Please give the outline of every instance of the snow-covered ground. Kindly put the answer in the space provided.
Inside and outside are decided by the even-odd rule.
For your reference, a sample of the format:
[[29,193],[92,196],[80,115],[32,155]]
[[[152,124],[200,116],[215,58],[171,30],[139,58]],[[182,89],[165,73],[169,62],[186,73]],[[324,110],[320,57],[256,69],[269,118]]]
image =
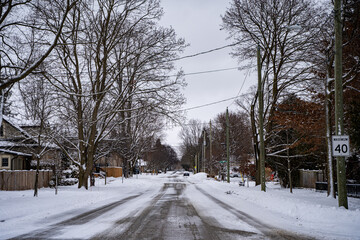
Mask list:
[[[239,187],[238,182],[235,177],[231,183],[219,182],[207,179],[205,174],[201,173],[189,177],[189,181],[196,183],[197,186],[224,202],[243,212],[255,217],[265,223],[291,231],[313,236],[322,239],[360,239],[360,199],[356,198],[348,198],[349,206],[349,210],[337,207],[338,205],[337,199],[327,197],[327,193],[322,193],[309,189],[294,189],[293,194],[289,193],[289,189],[284,189],[273,183],[267,183],[267,192],[260,191],[260,186],[254,187],[254,183],[249,185],[253,187]],[[202,195],[195,190],[193,185],[189,190],[189,196],[192,196],[192,200],[199,205],[194,207],[201,207]],[[223,218],[222,221],[227,221],[230,225],[234,223],[233,219],[229,218]],[[221,216],[221,211],[216,214]]]
[[[10,238],[16,236],[60,222],[88,211],[128,197],[137,194],[144,193],[138,201],[134,201],[134,206],[126,206],[125,210],[129,209],[133,210],[149,201],[157,192],[162,186],[167,179],[161,176],[141,175],[138,178],[124,179],[123,184],[121,178],[107,178],[107,185],[104,185],[104,179],[97,179],[94,187],[90,187],[89,190],[82,189],[78,189],[76,185],[72,186],[60,186],[57,195],[55,195],[55,189],[45,188],[40,189],[38,197],[33,197],[33,190],[19,191],[0,191],[0,239]],[[105,225],[101,225],[97,221],[95,229],[90,227],[81,234],[87,233],[79,238],[85,238],[91,236],[91,230],[101,231],[110,226]],[[121,211],[120,215],[128,215],[127,211]],[[74,239],[74,235],[68,237]],[[113,219],[109,219],[109,223]]]
[[[349,198],[349,210],[337,207],[337,200],[327,197],[325,193],[321,193],[306,189],[294,189],[294,193],[290,194],[288,189],[283,189],[272,183],[268,183],[266,193],[260,191],[259,187],[255,187],[250,182],[250,187],[242,187],[238,185],[239,178],[233,178],[231,183],[219,182],[212,179],[207,179],[203,172],[189,177],[178,175],[178,179],[184,180],[187,184],[184,194],[194,206],[200,215],[207,215],[214,216],[225,228],[240,228],[255,232],[258,231],[251,226],[240,222],[228,211],[224,211],[215,203],[211,204],[209,197],[200,192],[203,191],[238,210],[244,212],[268,225],[294,232],[308,235],[323,239],[360,239],[360,199]],[[33,197],[33,191],[0,191],[0,239],[11,238],[37,229],[41,229],[80,214],[132,196],[141,195],[117,207],[117,211],[102,215],[81,227],[69,227],[68,232],[64,233],[60,238],[87,238],[112,226],[113,221],[132,214],[136,214],[146,207],[166,182],[172,181],[171,177],[172,171],[166,174],[152,175],[143,175],[122,181],[122,179],[108,178],[108,183],[104,186],[104,180],[97,180],[96,185],[88,190],[79,189],[75,186],[68,186],[60,187],[57,196],[53,189],[40,189],[38,198]]]

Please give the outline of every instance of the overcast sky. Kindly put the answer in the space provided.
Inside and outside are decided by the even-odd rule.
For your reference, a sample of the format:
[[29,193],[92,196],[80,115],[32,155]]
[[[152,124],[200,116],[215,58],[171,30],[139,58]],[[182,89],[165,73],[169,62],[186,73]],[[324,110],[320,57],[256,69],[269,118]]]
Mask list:
[[[161,25],[166,26],[172,26],[175,30],[178,36],[184,38],[186,42],[190,45],[182,55],[185,56],[205,51],[227,45],[233,42],[226,40],[227,36],[226,32],[220,30],[222,21],[221,17],[230,5],[230,0],[162,0],[162,6],[165,13],[161,21]],[[246,93],[251,85],[256,84],[256,76],[255,72],[241,71],[233,68],[233,70],[186,76],[185,78],[188,85],[184,91],[187,102],[183,107],[184,109],[210,103],[237,96],[239,94]],[[176,62],[177,68],[182,68],[185,73],[201,72],[205,71],[238,67],[237,59],[232,58],[229,54],[232,48],[227,48],[218,51],[191,58],[187,58]],[[232,100],[218,104],[187,111],[187,120],[192,119],[198,119],[205,122],[215,118],[217,114],[225,111],[227,106],[231,110],[238,109]],[[178,133],[181,128],[177,127],[166,131],[165,143],[177,148],[181,142]]]

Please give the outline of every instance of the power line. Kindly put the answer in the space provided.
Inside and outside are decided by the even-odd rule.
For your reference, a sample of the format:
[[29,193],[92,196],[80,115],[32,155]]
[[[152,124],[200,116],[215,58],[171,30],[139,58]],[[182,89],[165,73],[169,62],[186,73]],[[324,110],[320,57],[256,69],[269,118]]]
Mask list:
[[[221,47],[215,48],[205,51],[194,54],[181,57],[169,60],[170,61],[176,61],[188,58],[190,58],[206,54],[216,51],[220,50],[237,45],[241,42],[237,42],[235,43],[229,44]],[[206,71],[196,72],[185,74],[184,75],[184,76],[202,74],[215,72],[226,71],[231,70],[238,69],[238,67],[231,67],[233,68],[229,68],[210,70]],[[54,75],[52,76],[59,77],[66,77],[68,76],[67,73],[63,73],[60,75]],[[179,75],[177,75],[171,75],[168,77],[175,77]],[[83,73],[88,73],[86,72],[80,72]],[[97,71],[92,71],[95,72]]]
[[[183,74],[183,76],[196,75],[210,73],[226,71],[237,69],[239,69],[239,67],[232,67],[230,68],[226,68],[210,70],[195,72],[187,73]],[[65,73],[62,73],[57,75],[53,75],[51,76],[58,77],[67,77],[69,76]],[[173,75],[168,75],[168,77],[176,77],[179,75],[175,74]],[[87,72],[79,72],[82,74],[87,74]],[[94,73],[97,71],[93,71]],[[128,76],[123,76],[126,77]]]
[[221,50],[225,48],[231,47],[239,44],[241,42],[237,42],[235,43],[230,44],[220,47],[216,48],[201,52],[194,54],[181,57],[173,59],[170,61],[175,61],[182,60],[182,59],[195,57],[201,55],[207,54],[215,51]]
[[[174,124],[166,124],[166,129],[170,129],[178,127],[181,128],[185,126],[200,126],[202,129],[205,125],[206,126],[210,123],[206,121],[201,121],[199,122],[194,123],[186,122],[188,123]],[[224,122],[218,120],[217,122],[215,119],[211,119],[211,123],[214,124],[224,124]],[[238,126],[239,123],[234,123],[236,124],[231,124],[228,126]],[[225,114],[225,112],[222,113]]]
[[209,106],[224,102],[232,100],[243,96],[244,95],[239,95],[237,96],[221,100],[214,102],[209,103],[201,105],[188,108],[184,109],[181,109],[173,112],[175,112],[186,111],[200,108]]
[[[183,74],[183,76],[196,75],[210,73],[225,71],[231,70],[238,69],[238,67],[234,67],[230,68],[226,68],[220,69],[210,70],[197,72],[187,73]],[[179,75],[171,75],[168,77],[176,77]]]
[[[241,86],[240,90],[238,92],[237,96],[239,96],[241,91],[242,91],[243,88],[246,80],[247,80],[247,78],[249,75],[249,69],[248,69],[245,75],[245,77]],[[229,107],[236,101],[234,100],[231,104],[230,103],[228,107]]]

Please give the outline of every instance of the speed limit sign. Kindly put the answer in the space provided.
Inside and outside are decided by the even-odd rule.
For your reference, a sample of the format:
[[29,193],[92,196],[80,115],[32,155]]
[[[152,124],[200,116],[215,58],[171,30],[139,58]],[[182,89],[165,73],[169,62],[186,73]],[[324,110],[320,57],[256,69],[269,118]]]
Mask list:
[[350,154],[349,140],[349,136],[345,135],[341,136],[337,135],[339,136],[332,136],[332,150],[333,156],[349,156]]

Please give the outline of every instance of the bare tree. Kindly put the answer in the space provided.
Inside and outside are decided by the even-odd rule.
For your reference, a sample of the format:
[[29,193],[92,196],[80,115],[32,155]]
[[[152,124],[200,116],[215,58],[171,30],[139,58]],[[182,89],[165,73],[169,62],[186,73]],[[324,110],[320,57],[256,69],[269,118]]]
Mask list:
[[[128,119],[124,122],[119,120],[119,126],[115,129],[117,133],[115,137],[116,141],[118,142],[117,146],[119,146],[117,150],[123,158],[123,165],[124,169],[125,177],[128,177],[128,172],[133,172],[133,171],[138,159],[143,156],[146,152],[150,152],[152,149],[152,144],[156,141],[154,140],[161,137],[162,132],[164,125],[163,118],[157,114],[152,112],[147,108],[143,107],[132,111],[132,117]],[[127,132],[122,132],[125,128]],[[117,118],[120,120],[122,118]]]
[[[256,59],[256,45],[260,46],[262,50],[261,64],[263,67],[262,89],[264,90],[265,109],[264,114],[265,118],[266,138],[266,142],[268,142],[273,127],[272,118],[276,104],[281,98],[292,92],[300,92],[304,90],[299,84],[307,80],[313,79],[313,76],[308,59],[312,52],[312,45],[318,31],[315,27],[320,25],[316,9],[312,1],[306,0],[293,0],[289,1],[273,0],[233,0],[230,6],[223,17],[223,28],[229,32],[229,37],[238,43],[234,48],[233,56],[237,58],[244,63],[243,67],[248,68],[257,66],[252,61]],[[253,140],[257,143],[256,122],[256,116],[255,107],[257,100],[257,94],[255,94],[251,106],[250,113],[253,131]],[[295,32],[291,30],[291,26],[305,26],[307,27]]]
[[[331,151],[331,136],[333,133],[332,115],[333,109],[332,103],[334,99],[334,28],[333,30],[334,22],[332,9],[334,4],[329,1],[323,3],[325,9],[329,11],[320,11],[323,13],[318,16],[322,19],[322,23],[318,28],[317,41],[314,42],[314,53],[309,61],[313,63],[313,71],[316,77],[320,81],[312,81],[307,87],[312,90],[311,94],[314,95],[318,94],[322,96],[322,100],[326,117],[325,132],[327,151],[327,168],[328,190],[328,194],[336,198],[333,170],[333,159]],[[344,25],[343,32],[343,81],[345,109],[345,122],[350,119],[347,114],[348,107],[355,103],[353,99],[360,93],[358,85],[359,69],[360,63],[357,58],[359,50],[358,44],[359,38],[359,19],[358,15],[360,3],[357,1],[348,0],[350,1],[344,1],[343,13],[343,21]],[[356,133],[351,140],[353,142],[357,135]],[[350,133],[350,129],[346,130]]]
[[200,137],[201,137],[203,129],[204,124],[199,120],[194,119],[190,119],[187,124],[184,124],[179,134],[179,135],[183,142],[183,145],[184,147],[188,146],[192,146],[197,145]]
[[132,34],[131,41],[121,42],[116,50],[118,54],[115,56],[119,59],[123,58],[131,60],[121,73],[118,91],[129,85],[126,101],[121,107],[121,111],[119,114],[121,125],[119,129],[123,139],[123,153],[124,161],[133,166],[136,160],[132,147],[139,146],[136,140],[142,138],[133,138],[137,133],[139,122],[149,122],[145,119],[154,119],[158,126],[157,129],[163,125],[158,123],[165,118],[177,121],[179,117],[178,107],[184,102],[184,98],[179,95],[179,90],[184,84],[182,81],[182,71],[175,77],[169,78],[166,73],[174,68],[170,60],[174,58],[178,51],[181,51],[185,45],[183,40],[176,38],[174,30],[160,27],[148,22],[139,23],[139,24]]
[[[156,27],[156,22],[162,14],[158,1],[102,1],[98,0],[77,5],[70,13],[65,25],[66,32],[60,36],[60,45],[56,49],[57,53],[51,67],[51,74],[47,75],[50,81],[59,89],[59,97],[64,99],[59,111],[62,121],[57,130],[60,134],[55,141],[65,136],[67,150],[59,140],[58,145],[63,148],[67,155],[79,169],[79,187],[88,187],[88,177],[98,156],[97,149],[100,143],[108,138],[113,130],[118,126],[117,117],[122,127],[120,134],[130,141],[134,119],[141,116],[147,117],[139,110],[143,109],[164,115],[171,113],[171,109],[184,102],[178,92],[181,86],[180,78],[168,78],[167,73],[174,68],[171,61],[184,46],[183,40],[177,40],[173,29],[164,29]],[[131,146],[127,145],[130,152]]]
[[180,148],[182,154],[182,158],[181,160],[183,167],[187,169],[190,168],[194,168],[195,164],[195,158],[198,153],[200,149],[199,144],[199,139],[201,138],[204,126],[204,125],[200,120],[192,119],[187,122],[189,123],[183,125],[179,135],[182,141]]
[[[0,8],[0,85],[1,105],[0,109],[3,110],[5,95],[9,90],[13,84],[25,78],[35,71],[45,60],[50,54],[57,44],[63,29],[64,23],[70,10],[73,8],[77,1],[68,0],[64,2],[62,1],[56,1],[20,0],[7,0],[1,1]],[[48,12],[60,15],[57,21],[49,23],[47,19]],[[61,6],[55,13],[52,8],[54,5]],[[2,110],[0,116],[0,124],[2,121]],[[48,28],[50,23],[53,28]]]
[[[45,155],[50,153],[53,149],[49,137],[49,124],[54,112],[54,106],[53,89],[49,82],[43,77],[39,75],[30,80],[25,80],[19,84],[19,91],[25,107],[25,113],[22,118],[30,120],[34,129],[30,129],[29,133],[36,144],[31,146],[28,150],[34,157],[37,163],[34,190],[34,196],[38,196],[38,181],[40,165],[40,162]],[[56,155],[51,164],[55,166]]]
[[155,145],[154,145],[149,157],[148,161],[149,165],[148,167],[151,169],[154,169],[157,173],[160,169],[161,170],[165,172],[168,170],[170,170],[177,165],[178,161],[178,158],[176,153],[173,148],[167,145],[162,144],[160,139],[157,139]]
[[[233,158],[234,163],[240,168],[239,170],[244,174],[249,174],[249,170],[250,158],[252,157],[253,151],[251,147],[251,133],[250,129],[248,116],[243,112],[229,112],[229,146],[230,154]],[[226,114],[221,112],[214,120],[214,130],[213,145],[214,153],[213,151],[214,159],[218,162],[224,160],[226,155],[225,147],[226,139]]]

